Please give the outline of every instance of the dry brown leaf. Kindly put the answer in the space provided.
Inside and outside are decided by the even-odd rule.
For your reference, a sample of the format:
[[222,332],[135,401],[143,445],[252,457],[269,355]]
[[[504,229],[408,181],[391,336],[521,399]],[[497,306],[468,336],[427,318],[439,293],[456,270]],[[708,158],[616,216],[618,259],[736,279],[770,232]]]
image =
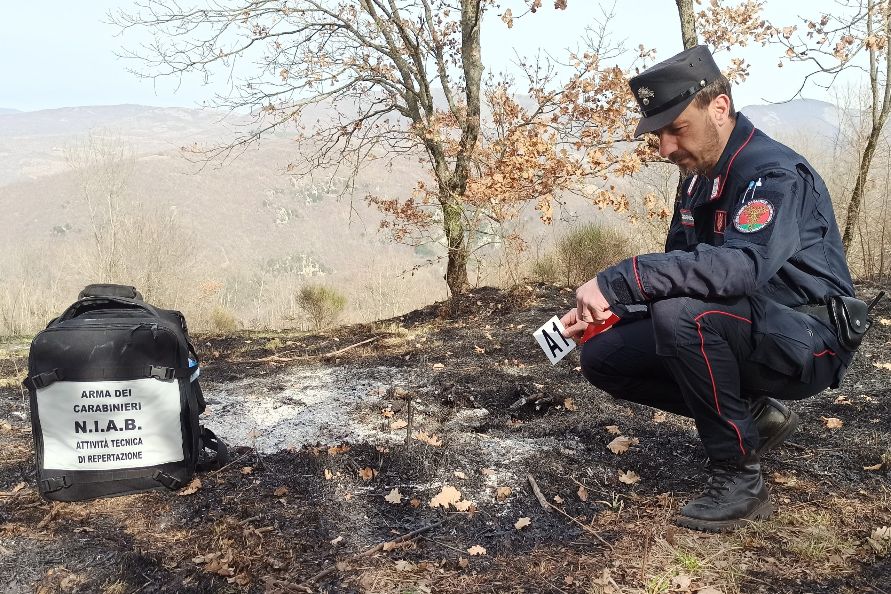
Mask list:
[[418,567],[413,563],[406,560],[395,560],[395,566],[396,570],[400,572],[409,571],[413,571]]
[[586,502],[588,499],[588,493],[587,489],[583,486],[580,486],[577,492],[577,494],[579,498],[582,502]]
[[243,466],[240,471],[242,475],[248,475],[252,474],[253,470],[253,467],[249,466]]
[[486,554],[486,549],[479,545],[475,545],[467,549],[467,551],[471,556],[484,555]]
[[796,477],[789,475],[785,475],[779,472],[772,473],[772,480],[777,484],[789,486],[794,486],[799,481]]
[[415,439],[432,446],[437,447],[441,447],[442,443],[441,439],[437,436],[433,434],[429,434],[425,432],[417,431],[411,436]]
[[875,528],[867,539],[867,543],[874,549],[877,554],[883,556],[891,551],[891,527],[887,526],[883,526]]
[[725,594],[722,590],[711,586],[707,586],[707,587],[696,590],[696,594]]
[[444,364],[440,363],[436,363],[432,365],[432,368],[435,370],[439,370],[444,368],[445,367]]
[[531,522],[530,518],[526,517],[521,517],[515,524],[515,529],[520,530],[527,526],[531,524]]
[[364,481],[370,481],[374,477],[376,473],[373,469],[369,467],[365,467],[358,471],[358,476]]
[[462,479],[466,479],[467,477],[465,473],[461,471],[455,471],[454,474],[457,478]]
[[837,429],[843,427],[843,422],[841,419],[833,417],[820,417],[824,422],[825,426],[830,429]]
[[511,487],[506,486],[502,486],[497,488],[495,492],[497,502],[498,501],[504,501],[511,495],[512,491]]
[[400,504],[403,496],[400,493],[398,488],[393,488],[389,494],[385,496],[385,500],[392,504]]
[[554,495],[553,500],[555,503],[559,504],[563,504],[564,502],[563,498],[558,495]]
[[878,471],[882,470],[883,466],[883,462],[882,464],[881,462],[877,464],[872,466],[864,466],[863,469],[867,471]]
[[421,503],[420,499],[416,498],[412,498],[409,502],[412,508],[418,509],[417,508],[421,505]]
[[338,545],[344,540],[343,536],[339,536],[329,541],[332,546],[336,546]]
[[835,404],[842,405],[852,405],[852,403],[848,398],[848,397],[844,395],[839,395],[834,401]]
[[885,326],[891,326],[891,319],[885,318],[880,318],[878,321],[879,324]]
[[181,490],[177,494],[180,496],[186,496],[191,495],[197,492],[202,487],[202,483],[200,479],[196,477],[187,485]]
[[476,353],[480,354],[484,354],[485,353],[485,349],[476,345],[474,345],[474,349]]
[[565,409],[569,411],[577,411],[578,409],[574,402],[575,401],[571,398],[566,398],[563,404]]
[[666,421],[667,419],[667,414],[663,411],[656,411],[654,414],[653,418],[653,422],[656,423],[661,423]]
[[672,589],[683,590],[687,590],[690,586],[692,582],[692,578],[687,575],[681,574],[676,576],[672,580]]
[[332,446],[328,448],[328,454],[332,456],[348,452],[352,448],[348,445]]
[[881,362],[883,363],[874,363],[873,365],[878,368],[880,369],[891,370],[891,363],[885,362]]
[[616,454],[621,454],[627,451],[631,445],[637,445],[640,441],[636,438],[630,438],[620,435],[612,440],[607,446],[609,450]]
[[27,486],[27,482],[20,482],[15,485],[15,486],[11,491],[12,494],[17,493],[21,491]]
[[465,512],[471,510],[475,505],[470,501],[462,500],[454,503],[455,508],[459,511]]
[[615,435],[620,435],[621,431],[618,426],[614,425],[610,425],[605,427],[605,430],[609,433]]
[[430,504],[429,502],[430,507],[441,507],[448,509],[449,505],[453,505],[461,500],[461,492],[455,488],[449,485],[445,485],[442,489],[440,493],[430,500]]
[[630,485],[634,484],[640,481],[640,476],[633,471],[629,470],[625,472],[620,472],[618,477],[620,482]]
[[281,497],[287,494],[289,490],[288,489],[287,487],[281,486],[274,490],[273,495],[276,497]]
[[406,420],[399,419],[391,423],[391,429],[396,430],[401,429],[407,427],[408,424]]
[[325,470],[324,468],[324,475],[326,480],[330,480],[333,478],[333,474],[331,470],[326,468]]
[[382,410],[382,416],[386,418],[390,418],[394,416],[394,411],[391,409],[387,408]]
[[469,563],[468,559],[461,557],[460,556],[457,563],[459,568],[463,568],[462,569],[467,567]]

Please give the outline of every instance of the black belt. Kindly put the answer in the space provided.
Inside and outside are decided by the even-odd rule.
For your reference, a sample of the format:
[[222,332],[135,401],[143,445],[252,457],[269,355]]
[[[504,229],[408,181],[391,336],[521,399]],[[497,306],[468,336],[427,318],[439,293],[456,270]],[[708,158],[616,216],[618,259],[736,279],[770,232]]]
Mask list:
[[829,312],[828,306],[824,304],[806,304],[790,308],[796,311],[810,315],[820,320],[830,327],[835,327]]

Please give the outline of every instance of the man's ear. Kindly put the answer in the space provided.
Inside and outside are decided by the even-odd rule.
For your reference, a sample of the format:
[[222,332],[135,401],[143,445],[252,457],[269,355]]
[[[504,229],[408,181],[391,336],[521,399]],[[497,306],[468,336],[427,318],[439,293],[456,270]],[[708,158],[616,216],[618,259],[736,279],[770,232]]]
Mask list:
[[709,106],[710,113],[715,124],[719,127],[726,125],[731,122],[730,110],[731,100],[726,94],[720,94],[712,100]]

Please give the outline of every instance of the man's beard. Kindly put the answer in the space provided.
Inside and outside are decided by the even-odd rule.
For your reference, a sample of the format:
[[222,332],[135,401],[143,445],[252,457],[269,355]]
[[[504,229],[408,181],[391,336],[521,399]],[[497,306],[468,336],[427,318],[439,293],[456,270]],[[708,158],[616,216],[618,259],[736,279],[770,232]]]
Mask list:
[[697,160],[687,151],[679,149],[668,156],[669,160],[677,164],[681,161],[692,161],[695,163],[690,167],[686,167],[682,165],[678,165],[684,177],[694,174],[709,176],[720,157],[720,140],[718,131],[716,126],[706,114],[706,124],[705,137],[701,151],[702,159]]

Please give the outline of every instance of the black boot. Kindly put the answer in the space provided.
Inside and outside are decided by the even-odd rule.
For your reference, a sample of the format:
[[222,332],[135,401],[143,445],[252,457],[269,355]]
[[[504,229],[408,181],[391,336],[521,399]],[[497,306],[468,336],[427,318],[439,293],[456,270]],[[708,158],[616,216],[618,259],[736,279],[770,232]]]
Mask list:
[[779,401],[773,398],[765,397],[755,401],[751,405],[751,412],[759,433],[760,439],[755,453],[760,456],[782,443],[786,438],[794,432],[799,423],[799,416]]
[[719,532],[737,529],[750,521],[770,517],[773,511],[761,473],[759,460],[756,454],[737,460],[710,462],[708,485],[702,495],[685,505],[676,519],[678,525],[697,530]]

